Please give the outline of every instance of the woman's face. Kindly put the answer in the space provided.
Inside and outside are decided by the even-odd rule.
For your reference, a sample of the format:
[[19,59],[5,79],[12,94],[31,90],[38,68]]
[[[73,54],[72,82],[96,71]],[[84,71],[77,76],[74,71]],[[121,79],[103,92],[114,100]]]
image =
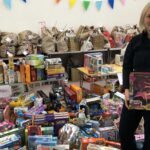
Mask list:
[[147,31],[150,32],[150,7],[146,14],[144,20],[144,24],[146,28]]

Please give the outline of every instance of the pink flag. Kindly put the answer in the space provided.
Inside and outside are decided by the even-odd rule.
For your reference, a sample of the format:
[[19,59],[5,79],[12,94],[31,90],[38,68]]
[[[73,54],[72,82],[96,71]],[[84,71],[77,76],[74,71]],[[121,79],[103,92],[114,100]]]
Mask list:
[[123,5],[124,6],[125,6],[126,0],[121,0]]

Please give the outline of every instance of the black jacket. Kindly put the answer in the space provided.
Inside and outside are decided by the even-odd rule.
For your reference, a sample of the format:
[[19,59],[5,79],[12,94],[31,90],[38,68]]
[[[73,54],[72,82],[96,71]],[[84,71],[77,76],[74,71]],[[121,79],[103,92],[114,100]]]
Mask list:
[[130,42],[127,48],[124,56],[123,67],[123,87],[124,89],[128,89],[129,87],[129,76],[130,72],[134,72],[132,71],[139,72],[150,72],[150,38],[149,40],[146,32],[144,32],[134,37]]

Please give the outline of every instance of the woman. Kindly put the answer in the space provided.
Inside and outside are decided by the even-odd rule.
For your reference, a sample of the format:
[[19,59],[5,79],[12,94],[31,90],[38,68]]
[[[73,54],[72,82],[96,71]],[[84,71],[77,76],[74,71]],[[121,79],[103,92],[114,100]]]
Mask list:
[[128,109],[129,95],[129,74],[134,71],[137,72],[150,72],[150,1],[144,8],[142,12],[139,24],[141,29],[142,33],[141,33],[133,38],[130,42],[126,50],[124,58],[123,67],[123,86],[125,90],[125,95],[126,101],[125,99],[125,104],[123,107],[121,116],[119,133],[122,150],[137,150],[134,135],[136,128],[137,128],[142,117],[144,118],[144,122],[145,138],[143,150],[150,150],[150,111],[146,110],[130,110]]

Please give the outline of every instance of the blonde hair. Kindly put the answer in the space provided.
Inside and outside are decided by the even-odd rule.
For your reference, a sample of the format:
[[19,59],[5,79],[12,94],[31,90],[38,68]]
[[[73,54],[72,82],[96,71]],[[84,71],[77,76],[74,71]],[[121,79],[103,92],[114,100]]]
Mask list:
[[143,8],[139,22],[140,31],[142,31],[146,30],[144,22],[144,19],[146,14],[150,8],[150,2]]

